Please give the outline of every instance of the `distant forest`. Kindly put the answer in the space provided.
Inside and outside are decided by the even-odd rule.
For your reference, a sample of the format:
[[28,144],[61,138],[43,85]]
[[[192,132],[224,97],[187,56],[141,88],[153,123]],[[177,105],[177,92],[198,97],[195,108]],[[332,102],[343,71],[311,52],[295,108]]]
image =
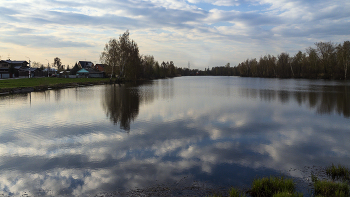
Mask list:
[[321,79],[338,79],[345,80],[349,78],[350,50],[350,41],[346,41],[342,44],[335,44],[331,42],[321,42],[315,43],[316,48],[308,47],[304,53],[300,51],[293,56],[291,56],[287,53],[282,53],[276,56],[270,55],[261,56],[258,61],[256,58],[252,59],[248,59],[240,63],[234,67],[230,67],[229,63],[224,66],[213,67],[210,69],[206,69],[203,71],[189,70],[186,74],[183,69],[181,75],[187,75],[188,72],[191,75],[202,75],[225,76],[259,77],[270,78],[298,78]]

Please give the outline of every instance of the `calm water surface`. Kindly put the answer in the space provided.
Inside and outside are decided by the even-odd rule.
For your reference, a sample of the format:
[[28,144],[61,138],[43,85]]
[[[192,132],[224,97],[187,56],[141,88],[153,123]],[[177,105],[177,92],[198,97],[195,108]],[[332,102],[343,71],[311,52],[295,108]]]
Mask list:
[[215,186],[230,186],[247,187],[255,177],[277,174],[282,174],[303,180],[305,166],[326,166],[332,163],[346,165],[350,164],[350,83],[318,80],[268,79],[229,77],[182,77],[173,79],[157,80],[137,85],[107,85],[84,87],[16,95],[0,96],[0,194],[17,196],[22,194],[53,196],[83,196],[101,193],[150,187],[156,184],[171,184],[184,180]]

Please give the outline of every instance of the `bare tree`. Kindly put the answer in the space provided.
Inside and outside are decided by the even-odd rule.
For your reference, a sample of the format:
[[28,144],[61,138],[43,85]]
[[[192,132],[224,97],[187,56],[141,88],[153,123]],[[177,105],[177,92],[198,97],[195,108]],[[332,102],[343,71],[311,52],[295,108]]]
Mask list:
[[105,46],[104,50],[101,54],[100,58],[101,62],[108,65],[112,67],[112,72],[111,78],[114,73],[114,68],[119,66],[120,71],[119,76],[131,79],[136,79],[138,76],[140,71],[139,69],[141,61],[140,59],[138,47],[135,41],[129,39],[129,32],[128,30],[122,35],[120,35],[119,39],[112,38]]
[[336,58],[335,49],[336,49],[335,45],[331,42],[317,42],[319,43],[315,43],[318,56],[322,65],[321,65],[324,71],[324,75],[326,75],[326,77],[332,74],[333,74],[333,70],[335,67],[336,62]]
[[58,70],[61,70],[62,68],[62,66],[61,59],[57,57],[55,58],[54,59],[54,66],[57,67]]
[[337,56],[339,64],[341,64],[344,70],[344,77],[345,81],[347,79],[347,75],[348,69],[350,62],[350,41],[345,41],[342,46],[340,43],[339,46],[337,48]]

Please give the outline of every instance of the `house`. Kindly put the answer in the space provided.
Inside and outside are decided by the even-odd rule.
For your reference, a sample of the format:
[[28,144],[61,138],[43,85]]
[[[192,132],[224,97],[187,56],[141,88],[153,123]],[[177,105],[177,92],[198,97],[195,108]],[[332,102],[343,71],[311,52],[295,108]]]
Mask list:
[[90,61],[80,61],[78,62],[78,66],[80,66],[82,68],[93,68],[94,66],[94,64]]
[[87,69],[89,72],[89,78],[104,78],[105,76],[105,72],[102,72],[98,70],[92,69]]
[[89,71],[87,71],[87,70],[83,68],[79,70],[79,72],[78,70],[76,74],[77,76],[82,78],[85,77],[87,78],[89,75]]
[[58,73],[58,77],[63,78],[69,78],[70,71],[61,71]]
[[105,64],[96,64],[95,67],[95,69],[101,72],[105,71],[105,68],[108,66]]
[[40,68],[30,67],[21,67],[18,69],[19,73],[19,78],[25,78],[29,77],[29,72],[32,79],[33,76],[34,77],[42,77],[44,75],[42,70]]
[[28,66],[29,63],[26,61],[15,61],[8,59],[10,60],[1,60],[0,63],[0,78],[6,78],[19,77],[19,70],[22,68],[26,67],[30,68]]
[[10,74],[8,68],[4,68],[0,67],[0,79],[5,79],[10,78]]
[[0,63],[0,67],[6,67],[10,68],[12,66],[17,67],[28,66],[29,63],[26,61],[13,61],[9,59],[10,60],[1,60]]
[[105,73],[104,72],[100,72],[100,71],[89,68],[91,69],[86,68],[88,69],[86,69],[82,68],[81,70],[77,71],[77,76],[80,78],[84,77],[89,78],[101,78],[105,77]]
[[50,75],[48,76],[56,75],[57,73],[57,69],[53,68],[48,68],[50,69],[46,68],[43,70],[44,76]]

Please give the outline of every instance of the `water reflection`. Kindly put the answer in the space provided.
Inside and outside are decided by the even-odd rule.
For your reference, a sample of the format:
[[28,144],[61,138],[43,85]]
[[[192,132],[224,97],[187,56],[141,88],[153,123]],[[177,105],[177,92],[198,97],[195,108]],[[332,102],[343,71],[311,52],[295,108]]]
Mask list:
[[[0,97],[0,192],[8,196],[19,196],[25,193],[35,196],[85,196],[114,191],[148,187],[157,184],[174,184],[188,176],[188,182],[182,186],[190,186],[194,180],[208,185],[231,186],[248,186],[255,177],[276,174],[283,174],[294,177],[303,177],[302,171],[287,171],[291,168],[302,169],[306,166],[318,165],[323,166],[333,163],[346,165],[350,162],[349,123],[348,115],[348,86],[330,87],[324,84],[312,85],[307,80],[297,85],[295,80],[276,81],[223,77],[184,77],[174,79],[154,81],[150,83],[119,86],[112,85],[65,89],[58,92],[52,91],[31,93],[31,107],[29,107],[29,95],[23,95]],[[118,130],[131,132],[114,132]],[[283,84],[289,82],[294,85]]]
[[293,91],[282,90],[260,89],[240,88],[240,94],[248,98],[252,98],[256,99],[258,97],[264,101],[273,102],[277,101],[283,104],[287,104],[292,101],[297,102],[300,106],[305,104],[312,109],[316,109],[317,114],[326,114],[337,113],[346,117],[350,117],[350,86],[347,85],[331,86],[324,85],[315,87],[313,86],[309,86],[308,89],[301,91],[291,90]]
[[133,91],[123,85],[119,86],[110,86],[106,87],[106,91],[105,98],[103,103],[103,107],[106,112],[107,116],[115,123],[119,123],[121,129],[128,131],[130,130],[130,122],[134,120],[137,116],[139,112],[140,98],[137,91]]
[[[154,100],[154,95],[153,88],[146,88],[148,83],[137,83],[117,85],[106,86],[104,97],[102,104],[104,110],[105,110],[107,117],[116,124],[120,124],[120,128],[128,132],[130,131],[130,126],[131,122],[135,120],[139,113],[140,103],[144,103],[149,104]],[[137,88],[143,84],[144,88]]]

